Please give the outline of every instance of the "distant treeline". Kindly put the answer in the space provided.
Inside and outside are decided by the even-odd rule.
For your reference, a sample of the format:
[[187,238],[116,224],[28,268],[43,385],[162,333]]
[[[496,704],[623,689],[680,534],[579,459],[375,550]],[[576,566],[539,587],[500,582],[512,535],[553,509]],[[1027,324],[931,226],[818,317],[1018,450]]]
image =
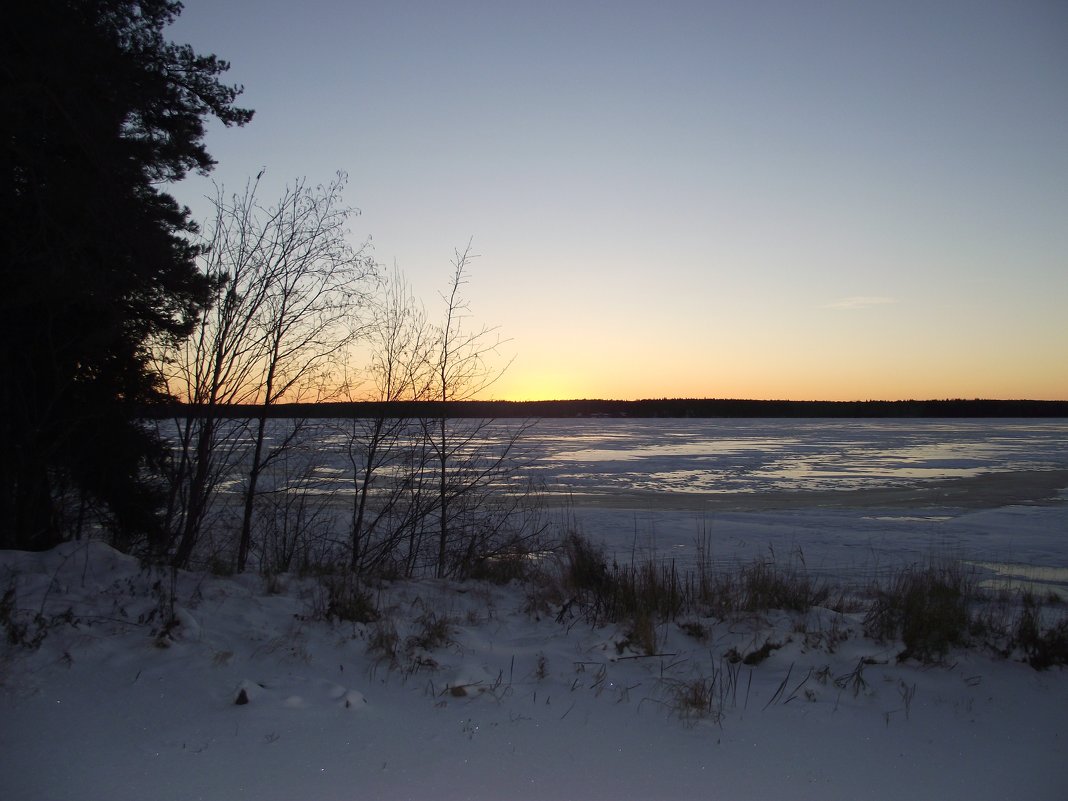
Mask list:
[[[432,402],[377,402],[293,404],[279,404],[269,407],[268,416],[276,418],[364,418],[387,417],[424,418],[647,418],[970,418],[981,417],[1004,418],[1068,418],[1068,401],[955,399],[948,400],[866,401],[784,401],[705,399],[651,399],[632,401],[598,400],[523,401],[467,401],[444,404]],[[255,418],[263,413],[263,407],[234,405],[214,408],[173,404],[150,407],[144,416],[153,418],[209,416],[232,418]]]

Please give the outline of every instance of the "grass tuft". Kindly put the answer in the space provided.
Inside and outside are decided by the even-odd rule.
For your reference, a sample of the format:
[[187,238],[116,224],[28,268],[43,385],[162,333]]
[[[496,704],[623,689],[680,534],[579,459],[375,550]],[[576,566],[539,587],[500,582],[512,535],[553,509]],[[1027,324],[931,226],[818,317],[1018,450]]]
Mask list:
[[963,643],[971,626],[970,606],[977,597],[973,581],[959,561],[920,568],[910,566],[891,575],[888,586],[876,589],[874,599],[864,619],[864,634],[877,640],[886,641],[900,638],[906,648],[898,655],[899,660],[913,658],[927,664],[943,660],[951,648]]
[[682,720],[692,722],[702,718],[711,718],[718,721],[720,715],[716,701],[715,678],[698,677],[687,681],[680,681],[672,686],[670,702],[670,707]]
[[830,589],[810,577],[804,572],[795,568],[785,568],[769,561],[761,560],[744,567],[741,572],[741,592],[740,605],[741,611],[753,612],[771,610],[782,610],[800,612],[807,612],[811,607],[820,605],[830,597]]
[[432,611],[428,611],[415,620],[418,630],[407,638],[406,645],[409,650],[420,649],[427,651],[431,651],[452,643],[452,622],[448,616],[438,614]]
[[339,576],[325,576],[323,580],[326,593],[325,607],[318,616],[328,620],[335,620],[356,623],[368,623],[376,621],[379,615],[370,593],[362,588],[361,583],[353,576],[347,573]]
[[1029,664],[1037,670],[1044,670],[1056,665],[1068,665],[1068,620],[1062,618],[1055,624],[1046,628],[1042,628],[1042,603],[1030,594],[1025,594],[1022,599],[1022,610],[1016,624],[1014,633],[1014,644],[1022,650]]
[[395,666],[398,662],[399,644],[400,640],[396,626],[391,619],[381,619],[374,624],[370,632],[367,647],[368,652],[377,655],[391,666]]

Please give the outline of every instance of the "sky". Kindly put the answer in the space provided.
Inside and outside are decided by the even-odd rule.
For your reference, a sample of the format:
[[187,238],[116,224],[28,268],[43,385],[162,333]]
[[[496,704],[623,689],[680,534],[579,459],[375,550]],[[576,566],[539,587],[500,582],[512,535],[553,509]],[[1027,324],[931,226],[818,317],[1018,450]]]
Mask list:
[[1068,4],[1061,2],[607,2],[402,2],[190,0],[168,36],[231,62],[225,81],[246,87],[240,103],[257,111],[244,129],[210,128],[206,146],[219,163],[210,178],[189,178],[172,190],[202,218],[213,181],[235,190],[266,166],[263,191],[277,193],[296,177],[325,183],[340,169],[350,175],[345,200],[362,211],[351,225],[354,244],[370,238],[378,263],[400,268],[434,317],[456,248],[476,252],[466,290],[474,325],[497,326],[504,339],[500,364],[512,363],[485,395],[502,399],[712,397],[783,399],[1027,398],[1068,400]]

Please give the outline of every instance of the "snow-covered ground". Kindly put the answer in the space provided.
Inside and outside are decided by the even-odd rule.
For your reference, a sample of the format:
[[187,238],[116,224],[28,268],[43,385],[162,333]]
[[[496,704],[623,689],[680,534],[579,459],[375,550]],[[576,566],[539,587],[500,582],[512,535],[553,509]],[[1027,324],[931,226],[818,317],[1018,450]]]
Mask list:
[[[49,628],[37,649],[5,646],[0,667],[0,796],[8,801],[186,799],[600,798],[849,799],[860,798],[1063,799],[1068,783],[1068,676],[1062,667],[1044,671],[978,650],[953,652],[943,666],[894,661],[900,644],[879,644],[860,636],[860,615],[816,609],[802,616],[774,612],[705,624],[705,636],[696,639],[674,622],[658,625],[656,657],[628,645],[622,627],[594,627],[578,616],[556,621],[557,606],[537,608],[523,588],[427,581],[379,587],[373,596],[384,617],[374,624],[314,620],[325,605],[324,590],[312,580],[285,576],[270,595],[262,578],[180,574],[175,590],[178,626],[161,638],[158,599],[170,582],[100,543],[71,544],[42,555],[3,553],[0,570],[32,638],[38,611]],[[728,653],[750,654],[769,641],[780,646],[759,664],[730,663]]]
[[[757,614],[662,623],[656,627],[656,656],[628,644],[626,626],[594,626],[580,614],[556,618],[562,607],[542,588],[431,581],[375,585],[371,597],[382,618],[370,624],[322,620],[327,591],[315,579],[284,576],[269,586],[263,577],[180,573],[173,587],[177,627],[159,631],[172,589],[169,574],[143,571],[135,560],[96,542],[68,544],[46,554],[0,553],[1,616],[38,647],[0,645],[0,799],[7,801],[298,799],[1065,799],[1068,789],[1068,670],[1040,670],[980,648],[952,651],[941,665],[895,661],[902,644],[876,642],[861,636],[862,611]],[[1046,598],[1068,584],[1068,495],[965,503],[984,483],[942,502],[876,495],[842,503],[740,508],[664,503],[643,507],[630,496],[612,504],[578,499],[560,513],[623,561],[635,554],[673,555],[685,565],[702,537],[720,566],[770,555],[781,561],[802,557],[813,574],[860,583],[890,566],[949,555],[965,558],[992,587],[1035,586]],[[985,464],[978,474],[922,476],[978,482],[988,472],[1063,469],[1053,445],[1048,463]],[[769,642],[778,646],[758,665],[729,661],[729,654],[750,655]]]

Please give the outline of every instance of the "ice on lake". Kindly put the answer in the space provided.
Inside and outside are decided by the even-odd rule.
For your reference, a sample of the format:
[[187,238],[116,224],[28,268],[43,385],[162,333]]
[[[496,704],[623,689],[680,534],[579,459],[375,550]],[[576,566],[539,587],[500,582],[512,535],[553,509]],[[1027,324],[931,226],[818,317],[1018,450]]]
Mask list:
[[902,565],[952,557],[970,561],[997,578],[1032,581],[1065,592],[1068,557],[1068,421],[1064,420],[595,420],[543,421],[535,431],[535,470],[555,494],[570,520],[589,536],[607,543],[617,561],[652,555],[692,562],[701,546],[722,564],[760,558],[800,559],[811,572],[860,581]]

